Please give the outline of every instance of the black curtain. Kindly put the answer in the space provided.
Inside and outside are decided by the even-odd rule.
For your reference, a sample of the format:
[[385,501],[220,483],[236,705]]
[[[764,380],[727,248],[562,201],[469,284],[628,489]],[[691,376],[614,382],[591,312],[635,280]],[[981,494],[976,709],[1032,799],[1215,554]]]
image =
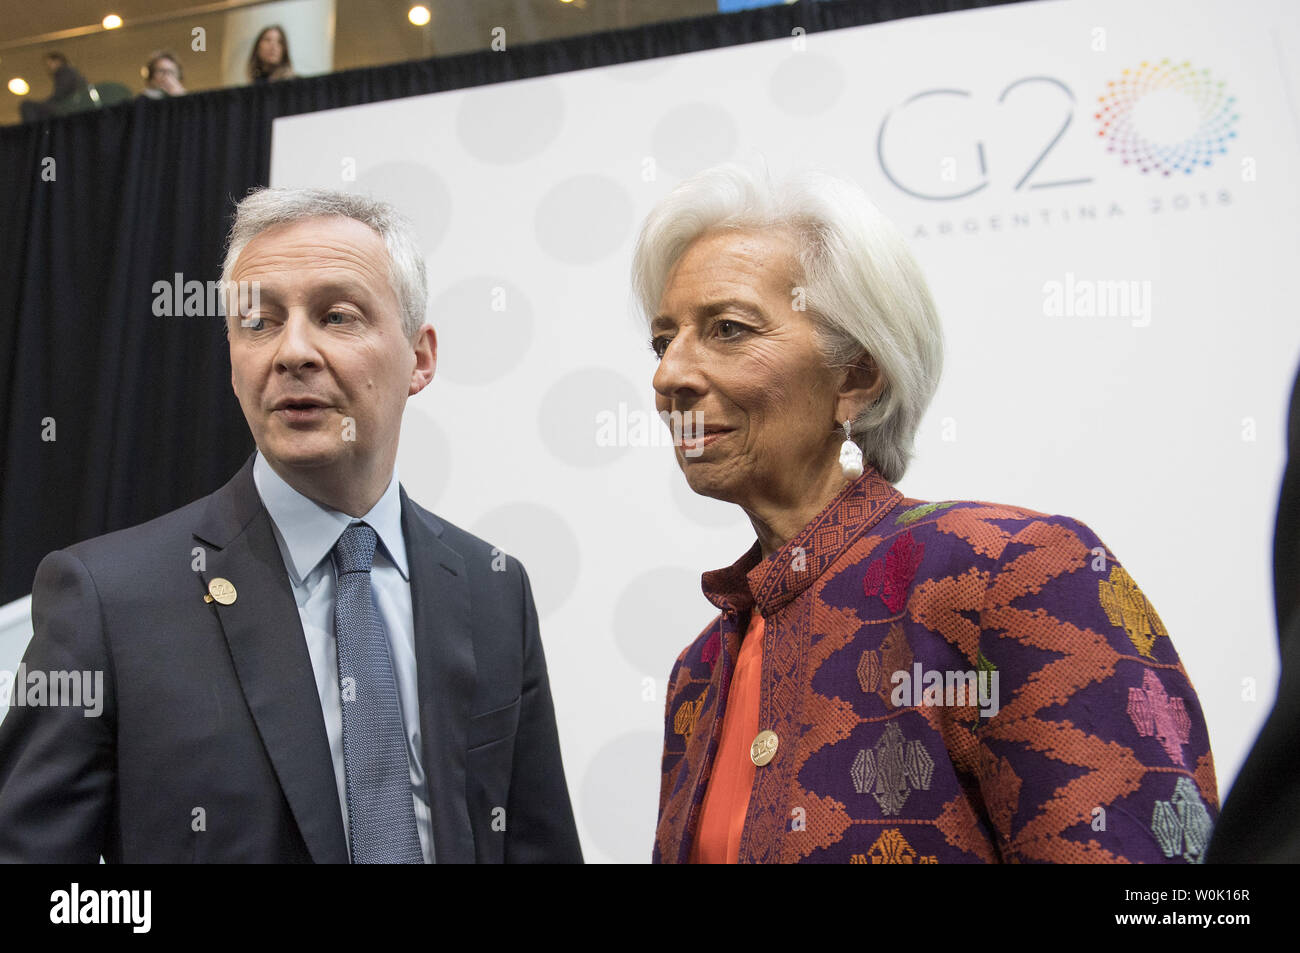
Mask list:
[[153,315],[155,281],[218,279],[232,205],[252,187],[268,184],[272,120],[277,117],[790,36],[794,28],[817,31],[987,6],[1015,0],[843,1],[791,5],[685,20],[532,45],[332,74],[322,77],[187,95],[172,100],[146,100],[42,123],[0,129],[0,275],[0,391],[6,401],[0,416],[0,604],[28,593],[39,560],[52,549],[156,517],[219,487],[252,451],[252,440],[230,387],[228,354],[220,319]]

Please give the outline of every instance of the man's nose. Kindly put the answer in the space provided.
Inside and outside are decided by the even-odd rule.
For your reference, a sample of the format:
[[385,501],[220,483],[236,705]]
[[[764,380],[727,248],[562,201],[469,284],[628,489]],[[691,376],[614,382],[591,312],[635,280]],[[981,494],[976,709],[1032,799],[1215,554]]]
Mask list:
[[308,313],[295,310],[288,314],[281,332],[276,355],[276,370],[297,373],[305,370],[322,367],[323,363],[318,344],[319,329]]

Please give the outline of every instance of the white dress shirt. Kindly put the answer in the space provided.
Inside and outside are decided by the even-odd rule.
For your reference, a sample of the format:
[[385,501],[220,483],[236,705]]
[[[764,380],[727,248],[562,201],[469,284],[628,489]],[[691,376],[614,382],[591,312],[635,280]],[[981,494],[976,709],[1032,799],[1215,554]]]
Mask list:
[[[252,468],[256,489],[270,516],[275,535],[294,594],[314,673],[332,757],[344,829],[351,855],[343,745],[343,729],[334,618],[336,574],[331,552],[345,528],[359,520],[315,503],[288,485],[258,452]],[[422,758],[412,601],[405,543],[402,531],[398,476],[395,469],[388,487],[373,508],[361,518],[377,533],[378,541],[370,579],[375,601],[387,634],[406,737],[416,824],[426,864],[434,862],[433,838],[425,770]]]

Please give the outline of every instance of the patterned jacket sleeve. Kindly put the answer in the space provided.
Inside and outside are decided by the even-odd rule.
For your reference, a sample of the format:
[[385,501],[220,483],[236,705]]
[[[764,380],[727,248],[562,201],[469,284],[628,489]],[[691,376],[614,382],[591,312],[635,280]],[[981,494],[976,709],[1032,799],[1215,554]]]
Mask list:
[[[664,740],[661,768],[661,786],[652,863],[665,862],[663,821],[671,800],[689,782],[686,773],[688,767],[687,748],[691,741],[705,696],[709,689],[710,680],[704,673],[711,672],[709,644],[718,645],[715,637],[719,624],[716,618],[678,657],[672,668],[665,691]],[[678,844],[667,847],[671,856],[666,862],[676,862]]]
[[1020,521],[990,573],[980,618],[979,665],[996,675],[997,712],[979,720],[979,786],[1004,862],[1201,862],[1219,804],[1206,723],[1192,684],[1154,607],[1110,551],[1086,525],[1064,516]]
[[665,689],[664,744],[661,760],[661,789],[659,799],[657,820],[661,818],[670,790],[670,781],[673,765],[681,759],[682,753],[671,751],[673,734],[673,706],[675,701],[677,677],[686,653],[685,649],[678,657],[673,666]]

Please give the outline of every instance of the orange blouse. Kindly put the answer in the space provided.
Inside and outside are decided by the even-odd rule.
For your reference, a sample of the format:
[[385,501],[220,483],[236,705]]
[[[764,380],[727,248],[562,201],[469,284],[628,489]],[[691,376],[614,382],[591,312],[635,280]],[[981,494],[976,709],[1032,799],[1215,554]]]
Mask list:
[[690,857],[690,863],[738,863],[740,843],[756,770],[750,754],[751,745],[759,729],[763,634],[764,628],[762,615],[754,610],[741,644],[724,714],[721,738],[703,802],[697,835]]

